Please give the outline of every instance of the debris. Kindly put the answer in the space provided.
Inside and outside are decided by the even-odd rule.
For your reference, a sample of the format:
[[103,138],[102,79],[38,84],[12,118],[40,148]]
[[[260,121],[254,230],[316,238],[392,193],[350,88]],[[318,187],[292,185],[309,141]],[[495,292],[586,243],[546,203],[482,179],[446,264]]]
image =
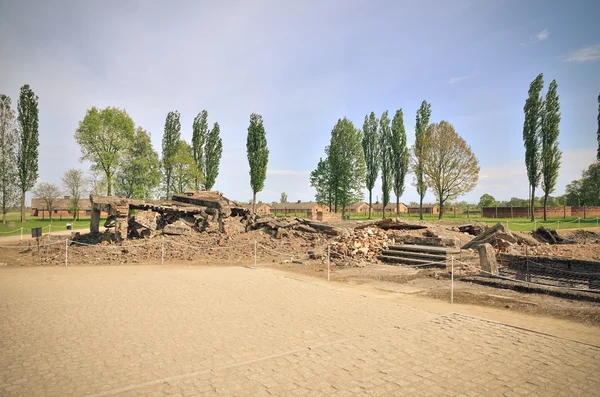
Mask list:
[[478,246],[479,257],[481,270],[488,275],[498,275],[498,265],[496,259],[495,253],[493,247],[488,243],[483,243]]
[[185,222],[181,220],[177,220],[176,222],[169,224],[168,224],[163,228],[163,232],[164,234],[173,235],[186,235],[190,234],[192,230]]
[[427,226],[420,224],[412,224],[400,221],[396,218],[387,218],[381,220],[369,223],[355,227],[355,230],[359,229],[358,230],[370,227],[375,226],[384,230],[413,230],[426,229]]
[[512,232],[506,228],[502,223],[497,223],[496,225],[490,228],[466,244],[461,248],[465,249],[474,248],[482,244],[489,243],[498,249],[498,242],[502,241],[501,245],[506,246],[507,243],[514,244],[518,243],[533,246],[539,245],[539,242],[532,238],[516,232]]
[[536,239],[542,242],[552,244],[568,244],[572,242],[560,236],[555,230],[551,229],[547,229],[541,225],[539,228],[535,230],[532,234]]
[[469,224],[467,225],[459,226],[457,227],[459,231],[463,233],[467,233],[474,236],[478,236],[482,233],[483,233],[486,228],[485,226],[474,224]]

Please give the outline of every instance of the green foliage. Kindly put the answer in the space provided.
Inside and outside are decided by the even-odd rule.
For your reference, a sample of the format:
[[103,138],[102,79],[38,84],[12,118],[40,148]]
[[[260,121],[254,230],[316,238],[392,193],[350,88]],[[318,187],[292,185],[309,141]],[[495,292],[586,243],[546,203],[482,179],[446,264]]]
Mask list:
[[166,190],[166,196],[169,200],[171,193],[171,187],[173,186],[172,179],[173,170],[176,164],[176,160],[175,158],[178,153],[181,134],[180,133],[181,127],[179,111],[172,111],[168,113],[165,123],[162,144],[162,164],[164,179],[165,177],[164,183]]
[[332,192],[334,208],[336,212],[341,206],[343,216],[345,213],[345,208],[349,204],[362,200],[363,196],[362,188],[364,188],[366,167],[362,147],[362,134],[361,130],[355,128],[352,122],[346,118],[339,120],[331,132],[330,145],[326,148],[327,160],[329,166],[330,176],[329,181]]
[[423,153],[423,170],[427,183],[432,189],[439,201],[440,208],[439,219],[443,217],[445,203],[473,190],[477,184],[480,170],[478,160],[467,143],[458,134],[450,122],[442,121],[429,125],[425,133],[427,146]]
[[[536,78],[530,85],[528,97],[524,106],[524,112],[525,116],[523,128],[523,138],[525,149],[525,160],[528,178],[531,190],[531,198],[535,198],[535,188],[539,185],[541,176],[541,148],[540,139],[543,110],[543,100],[541,96],[541,92],[544,84],[543,79],[543,74],[539,74]],[[533,202],[532,207],[531,216],[534,221]]]
[[282,192],[280,198],[280,203],[284,204],[287,203],[288,203],[288,197],[286,193],[284,192]]
[[86,182],[82,170],[76,169],[70,169],[65,172],[62,178],[64,190],[70,197],[70,202],[69,209],[72,211],[74,220],[78,218],[80,208],[80,202],[81,198],[84,193]]
[[[192,152],[196,165],[201,174],[202,175],[206,175],[205,162],[204,156],[205,146],[207,140],[208,130],[208,114],[206,110],[202,110],[195,118],[193,123]],[[201,182],[199,177],[195,182],[195,189],[199,191]]]
[[175,194],[184,192],[194,188],[194,184],[199,172],[192,154],[192,149],[190,145],[183,140],[179,140],[177,144],[177,148],[174,155],[172,157],[172,169],[171,186],[169,191]]
[[329,206],[330,211],[333,209],[334,195],[333,187],[331,179],[331,171],[329,162],[327,158],[320,158],[316,169],[311,172],[310,179],[310,186],[316,189],[315,201],[320,204]]
[[117,183],[116,188],[117,194],[128,198],[143,199],[149,199],[153,197],[155,189],[159,186],[160,180],[160,167],[159,156],[152,144],[150,134],[141,127],[137,127],[135,131],[135,135],[134,139],[135,143],[127,151],[117,173]]
[[426,193],[427,188],[427,184],[425,180],[424,169],[424,162],[423,158],[427,145],[425,132],[429,123],[431,115],[431,105],[425,101],[423,101],[416,114],[415,137],[415,142],[412,149],[412,170],[415,176],[415,186],[420,198],[419,204],[420,212],[419,210],[420,219],[422,219],[422,207],[423,199]]
[[250,117],[250,123],[248,128],[247,143],[247,154],[250,170],[250,183],[253,193],[253,211],[256,201],[256,193],[263,190],[266,177],[269,153],[262,116],[252,113]]
[[405,190],[405,178],[408,171],[408,162],[409,160],[407,142],[407,136],[405,130],[403,119],[403,113],[402,109],[396,110],[396,112],[392,121],[390,146],[392,151],[392,170],[393,190],[396,197],[396,205],[397,213],[399,213],[399,201]]
[[[393,182],[393,154],[391,144],[392,135],[391,137],[390,121],[388,116],[388,112],[386,109],[383,113],[380,119],[379,134],[379,147],[381,163],[382,195],[382,200],[383,208],[387,208],[387,206],[390,201],[390,192]],[[385,210],[383,214],[385,218]]]
[[25,193],[33,187],[38,177],[39,141],[39,121],[38,98],[27,84],[21,87],[17,109],[18,113],[19,134],[17,150],[17,156],[18,184],[21,191],[21,222],[25,221]]
[[0,97],[0,192],[0,211],[2,214],[2,221],[6,225],[6,215],[11,208],[17,205],[19,192],[17,180],[18,175],[17,164],[17,151],[18,135],[15,122],[15,113],[11,107],[11,98],[2,94]]
[[369,218],[371,215],[372,192],[378,176],[380,164],[379,136],[378,131],[378,121],[374,112],[371,112],[370,115],[366,115],[364,119],[362,145],[366,167],[366,186],[369,191]]
[[[219,124],[215,122],[213,128],[208,133],[205,146],[205,152],[204,156],[205,162],[204,170],[205,180],[205,186],[207,190],[211,190],[214,186],[219,169],[220,162],[222,155],[223,146],[222,145],[222,140],[220,136],[220,129]],[[200,174],[199,178],[201,178]]]
[[92,169],[103,172],[107,187],[107,195],[112,195],[113,178],[124,154],[128,151],[133,142],[134,136],[134,122],[124,109],[110,107],[100,110],[94,106],[86,112],[84,119],[80,122],[75,134],[75,138],[81,149],[82,155],[81,160],[86,160],[92,162]]
[[557,91],[557,84],[554,79],[550,84],[544,105],[541,128],[541,172],[542,178],[541,183],[544,194],[544,220],[547,219],[546,212],[547,202],[549,194],[554,192],[556,186],[561,160],[562,154],[558,147],[559,127],[561,118],[559,101],[559,97]]
[[600,206],[600,161],[597,161],[589,166],[587,170],[583,171],[581,180],[576,180],[567,185],[567,205],[588,206]]
[[497,205],[497,203],[494,197],[486,193],[481,196],[480,199],[478,206],[479,208],[494,206],[492,205]]

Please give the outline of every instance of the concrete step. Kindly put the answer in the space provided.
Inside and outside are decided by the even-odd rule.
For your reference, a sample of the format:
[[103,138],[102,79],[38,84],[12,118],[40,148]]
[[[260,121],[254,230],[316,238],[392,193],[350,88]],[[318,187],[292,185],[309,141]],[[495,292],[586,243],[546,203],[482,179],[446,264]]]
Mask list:
[[381,255],[393,257],[418,258],[428,260],[443,261],[447,259],[446,253],[439,253],[433,254],[424,252],[412,251],[388,250],[383,250]]
[[411,258],[395,256],[379,255],[378,259],[389,264],[399,264],[416,267],[423,268],[446,268],[446,263],[442,260],[434,260]]
[[400,245],[390,245],[387,250],[402,251],[421,252],[433,254],[456,254],[460,253],[460,249],[453,247],[447,247],[427,246],[421,245],[404,244]]

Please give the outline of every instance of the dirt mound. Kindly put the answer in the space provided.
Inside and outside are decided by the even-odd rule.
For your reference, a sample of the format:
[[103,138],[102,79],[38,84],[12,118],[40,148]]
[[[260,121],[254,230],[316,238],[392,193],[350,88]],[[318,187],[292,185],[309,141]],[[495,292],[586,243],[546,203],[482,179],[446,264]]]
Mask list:
[[600,234],[590,231],[580,229],[574,231],[567,234],[567,238],[572,241],[578,243],[600,243]]

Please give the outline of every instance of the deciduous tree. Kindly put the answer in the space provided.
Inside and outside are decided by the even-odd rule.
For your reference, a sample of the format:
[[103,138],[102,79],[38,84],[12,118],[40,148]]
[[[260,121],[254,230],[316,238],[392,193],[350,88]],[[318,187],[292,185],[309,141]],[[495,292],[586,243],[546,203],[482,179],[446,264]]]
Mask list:
[[562,154],[558,147],[559,127],[561,118],[559,101],[559,97],[557,91],[557,84],[554,79],[549,85],[549,89],[544,102],[541,129],[541,174],[542,176],[541,185],[544,192],[544,199],[543,203],[544,211],[543,216],[545,222],[547,219],[547,207],[549,194],[554,192],[556,185],[560,167]]
[[[211,190],[214,186],[219,170],[220,162],[222,155],[223,146],[222,145],[222,140],[220,136],[220,129],[219,124],[215,122],[212,129],[208,133],[206,140],[204,157],[205,161],[204,171],[205,181],[204,183],[207,190]],[[199,178],[202,178],[201,174]]]
[[175,193],[181,193],[194,188],[194,185],[198,172],[192,153],[192,149],[190,145],[183,140],[179,140],[175,154],[172,158],[172,171],[170,192]]
[[440,209],[439,218],[442,219],[444,205],[447,200],[452,200],[474,189],[477,184],[480,169],[477,158],[471,150],[470,146],[461,138],[450,123],[446,121],[429,125],[425,132],[427,145],[426,149],[422,152],[423,172],[428,186],[432,188],[439,202]]
[[32,192],[36,197],[42,199],[43,203],[44,201],[45,209],[49,212],[50,222],[52,219],[52,213],[54,209],[54,204],[61,195],[61,191],[59,187],[53,184],[41,182],[34,188]]
[[366,167],[366,186],[369,192],[369,219],[371,219],[372,192],[378,176],[380,164],[380,156],[381,154],[379,149],[380,139],[378,132],[378,121],[374,112],[371,112],[370,115],[366,115],[363,124],[363,130],[362,145]]
[[130,147],[125,154],[122,163],[117,172],[116,177],[117,181],[116,188],[117,194],[128,198],[143,199],[151,199],[160,183],[160,167],[159,156],[152,144],[150,134],[141,127],[137,127],[135,131],[135,144]]
[[525,149],[525,160],[530,189],[530,202],[531,222],[535,220],[534,202],[535,194],[535,188],[539,185],[541,176],[541,149],[540,144],[541,122],[543,110],[543,100],[540,94],[543,88],[543,74],[539,74],[536,78],[530,85],[528,97],[524,106],[524,112],[525,116],[523,128],[523,138]]
[[310,184],[316,191],[315,199],[318,204],[328,205],[329,210],[332,211],[334,203],[334,194],[332,182],[330,166],[327,158],[320,158],[316,169],[311,172],[310,177]]
[[496,199],[492,196],[491,195],[486,193],[481,196],[480,199],[478,206],[481,208],[485,207],[489,207],[497,204]]
[[113,179],[124,155],[134,143],[134,122],[125,110],[113,107],[108,107],[101,110],[93,107],[87,111],[83,120],[79,122],[79,126],[75,134],[75,138],[81,149],[82,155],[81,160],[89,160],[92,164],[91,169],[103,172],[107,187],[107,195],[112,195]]
[[25,193],[33,187],[38,177],[39,139],[38,98],[27,84],[21,87],[18,105],[18,123],[19,127],[18,131],[17,150],[18,184],[20,189],[21,197],[21,222],[25,221]]
[[179,143],[181,135],[180,133],[181,127],[179,111],[172,111],[168,113],[165,123],[162,144],[162,164],[164,179],[165,177],[164,183],[166,190],[166,198],[169,199],[171,192],[171,187],[173,186],[172,179],[173,170],[175,166],[175,157],[179,149]]
[[17,180],[18,173],[17,162],[17,150],[18,136],[15,121],[15,113],[11,107],[11,98],[2,94],[0,97],[0,210],[2,213],[2,222],[6,225],[6,215],[9,210],[17,205],[19,192]]
[[[208,114],[206,110],[202,110],[195,118],[193,123],[192,152],[197,168],[200,172],[200,175],[206,175],[204,155],[208,132]],[[195,182],[195,190],[200,190],[202,180],[199,177]]]
[[280,203],[284,204],[288,202],[288,197],[286,193],[284,192],[282,192],[280,198]]
[[385,212],[390,201],[390,193],[393,183],[393,154],[391,144],[391,138],[390,121],[388,116],[388,112],[386,109],[383,113],[380,119],[379,132],[379,147],[381,163],[382,194],[383,214],[383,218],[385,218]]
[[416,115],[415,136],[415,142],[413,146],[411,159],[412,163],[412,170],[415,176],[415,185],[420,198],[419,201],[419,216],[422,221],[423,218],[422,210],[423,200],[427,190],[427,185],[424,173],[424,162],[423,158],[427,145],[425,132],[429,123],[431,115],[431,105],[425,101],[423,101]]
[[256,194],[263,190],[266,177],[269,152],[262,116],[252,112],[250,119],[250,123],[248,128],[247,143],[247,154],[250,170],[250,185],[253,191],[252,208],[254,213],[256,202]]
[[69,195],[70,199],[69,208],[73,214],[73,219],[78,219],[81,206],[80,204],[81,198],[85,192],[85,188],[86,182],[82,170],[76,169],[70,169],[65,172],[62,178],[64,190]]
[[340,206],[344,217],[346,205],[362,200],[365,181],[366,169],[362,147],[362,133],[360,129],[356,129],[351,121],[346,118],[339,120],[333,129],[331,135],[330,143],[326,150],[330,174],[330,182],[333,195],[334,210],[337,212]]
[[393,190],[396,197],[396,211],[397,217],[400,212],[400,198],[403,194],[405,189],[405,178],[408,171],[408,163],[409,159],[408,154],[407,139],[403,119],[403,113],[402,109],[396,110],[396,112],[392,121],[391,135],[391,139],[390,143],[392,151],[392,168]]

